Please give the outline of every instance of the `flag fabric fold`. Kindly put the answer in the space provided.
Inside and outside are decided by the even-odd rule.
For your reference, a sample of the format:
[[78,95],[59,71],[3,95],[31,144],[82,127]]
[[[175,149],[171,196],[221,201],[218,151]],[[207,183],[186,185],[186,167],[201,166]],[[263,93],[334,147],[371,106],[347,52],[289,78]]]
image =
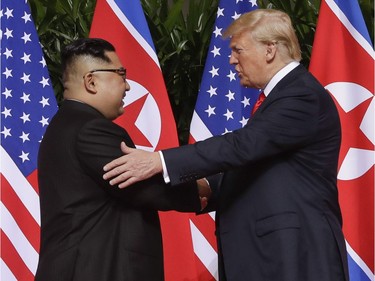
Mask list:
[[37,181],[37,156],[40,142],[47,126],[57,110],[57,105],[49,75],[28,3],[23,0],[2,0],[0,16],[1,20],[1,110],[1,203],[0,207],[1,227],[1,280],[18,280],[29,281],[34,280],[34,276],[38,263],[40,223],[39,199]]
[[343,218],[343,229],[347,245],[350,281],[367,281],[374,280],[374,171],[375,157],[374,146],[375,142],[374,123],[374,63],[375,53],[357,0],[323,0],[321,4],[310,64],[310,70],[318,79],[333,97],[340,115],[342,130],[342,142],[339,159],[338,179],[339,197]]

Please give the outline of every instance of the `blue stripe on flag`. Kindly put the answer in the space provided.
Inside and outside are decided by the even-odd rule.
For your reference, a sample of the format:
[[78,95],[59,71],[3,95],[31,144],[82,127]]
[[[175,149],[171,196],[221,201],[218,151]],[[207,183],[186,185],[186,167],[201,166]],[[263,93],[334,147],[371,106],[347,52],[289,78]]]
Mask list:
[[144,39],[154,51],[156,53],[152,38],[149,29],[147,25],[147,21],[145,20],[145,16],[140,1],[132,1],[114,0],[114,1],[118,7],[134,27]]
[[334,1],[340,9],[343,12],[350,22],[359,33],[372,45],[372,44],[366,25],[363,17],[362,16],[360,7],[357,1],[338,0],[334,0]]
[[349,275],[352,281],[372,281],[365,273],[358,264],[354,261],[350,255],[349,253],[348,256]]

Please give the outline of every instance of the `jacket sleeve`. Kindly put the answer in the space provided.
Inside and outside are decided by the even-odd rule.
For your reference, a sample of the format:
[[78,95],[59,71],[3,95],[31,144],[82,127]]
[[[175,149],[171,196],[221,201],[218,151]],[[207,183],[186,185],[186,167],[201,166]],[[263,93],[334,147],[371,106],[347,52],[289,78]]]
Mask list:
[[110,195],[122,201],[123,203],[136,208],[143,208],[166,211],[167,210],[175,210],[183,212],[197,212],[200,208],[200,203],[197,188],[195,181],[182,184],[177,187],[172,187],[164,183],[162,176],[157,176],[124,189],[120,189],[115,186],[111,186],[108,180],[103,180],[103,165],[122,155],[120,144],[123,140],[129,147],[135,147],[131,139],[125,130],[107,119],[99,118],[86,123],[81,129],[77,137],[76,149],[79,160],[84,168],[93,180],[97,183]]
[[[212,137],[194,144],[171,149],[163,150],[163,154],[169,176],[173,185],[245,166],[257,165],[263,161],[277,161],[286,157],[294,151],[314,140],[318,126],[318,120],[325,117],[319,115],[319,101],[314,89],[305,88],[293,88],[293,93],[288,92],[288,95],[280,92],[275,93],[274,97],[267,97],[262,106],[250,120],[245,127],[224,135]],[[303,160],[314,157],[314,153],[310,155],[301,155]],[[331,133],[327,132],[325,137],[329,138]]]

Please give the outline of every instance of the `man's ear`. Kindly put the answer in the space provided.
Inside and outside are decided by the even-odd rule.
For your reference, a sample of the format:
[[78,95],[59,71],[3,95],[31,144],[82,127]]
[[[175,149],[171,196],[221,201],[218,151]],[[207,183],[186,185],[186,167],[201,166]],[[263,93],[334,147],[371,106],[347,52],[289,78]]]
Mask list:
[[269,63],[271,61],[275,58],[277,47],[277,42],[269,42],[268,44],[267,42],[266,49],[266,59]]
[[94,94],[97,92],[96,85],[96,80],[95,75],[91,74],[93,73],[88,73],[83,77],[84,81],[84,85],[87,92]]

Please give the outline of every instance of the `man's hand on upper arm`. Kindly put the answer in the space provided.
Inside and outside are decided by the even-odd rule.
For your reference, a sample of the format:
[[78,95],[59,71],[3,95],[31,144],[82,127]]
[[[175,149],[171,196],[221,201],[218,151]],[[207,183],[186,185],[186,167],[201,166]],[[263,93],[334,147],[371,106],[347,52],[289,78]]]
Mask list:
[[121,150],[126,154],[110,162],[103,167],[104,171],[106,172],[103,177],[105,180],[111,179],[110,182],[111,185],[118,185],[119,188],[124,188],[130,185],[135,183],[149,178],[157,174],[162,172],[162,164],[158,152],[148,152],[143,150],[131,148],[127,147],[124,143],[121,143]]

